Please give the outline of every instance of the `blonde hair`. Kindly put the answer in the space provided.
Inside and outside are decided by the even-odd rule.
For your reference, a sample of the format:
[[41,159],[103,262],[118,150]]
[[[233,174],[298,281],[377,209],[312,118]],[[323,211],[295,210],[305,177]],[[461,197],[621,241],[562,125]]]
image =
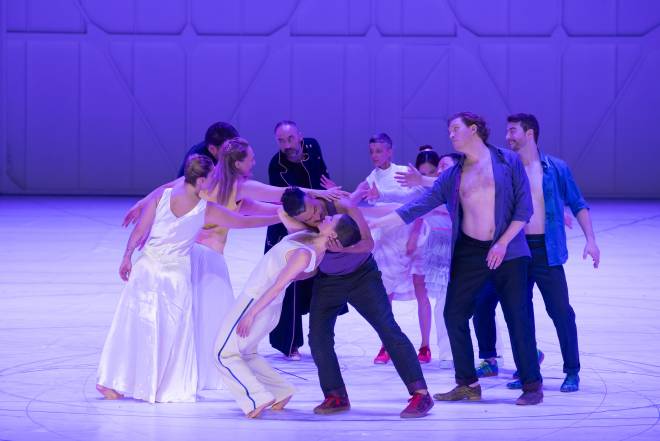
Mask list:
[[199,178],[208,176],[214,168],[213,164],[211,159],[205,156],[197,154],[192,154],[186,159],[184,167],[184,181],[189,184],[194,186]]
[[217,187],[217,203],[224,205],[228,203],[234,187],[240,176],[235,164],[238,161],[244,160],[248,154],[249,144],[245,139],[238,137],[226,140],[220,148],[217,164],[213,172],[211,185],[209,187],[209,191],[213,192]]

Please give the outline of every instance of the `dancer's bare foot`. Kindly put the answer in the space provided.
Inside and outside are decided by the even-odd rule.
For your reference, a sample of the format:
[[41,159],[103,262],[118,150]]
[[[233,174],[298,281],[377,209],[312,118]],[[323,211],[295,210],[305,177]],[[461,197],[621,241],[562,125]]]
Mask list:
[[113,389],[109,388],[107,388],[99,384],[96,385],[96,390],[103,395],[104,399],[111,400],[115,400],[123,398],[124,396]]
[[249,413],[248,412],[247,417],[251,419],[258,418],[265,408],[269,407],[275,403],[275,400],[272,400],[259,406],[255,409]]
[[283,410],[288,403],[292,397],[292,395],[289,395],[289,396],[278,402],[272,405],[271,409],[276,411],[280,411]]

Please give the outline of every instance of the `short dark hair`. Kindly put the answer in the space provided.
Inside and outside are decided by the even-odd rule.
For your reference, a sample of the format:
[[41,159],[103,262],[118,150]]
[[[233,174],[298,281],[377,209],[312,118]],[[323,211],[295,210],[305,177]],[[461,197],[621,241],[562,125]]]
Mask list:
[[384,133],[379,133],[370,137],[369,142],[369,144],[376,143],[381,143],[389,145],[390,148],[392,148],[393,144],[392,140],[388,134]]
[[189,184],[195,186],[199,177],[207,177],[213,169],[213,162],[209,157],[198,154],[191,154],[186,160],[184,166],[184,181]]
[[447,123],[448,127],[454,119],[460,118],[465,125],[469,127],[469,126],[474,125],[477,127],[477,135],[481,138],[484,143],[486,143],[490,132],[485,120],[480,116],[471,112],[460,112],[453,115],[448,119]]
[[298,128],[297,123],[291,120],[282,120],[275,124],[274,131],[275,133],[281,126],[285,125],[289,125],[295,127],[297,130]]
[[415,166],[418,170],[421,165],[425,163],[429,163],[436,167],[438,166],[440,158],[437,152],[434,151],[430,145],[424,145],[419,148],[419,152],[416,157]]
[[305,194],[300,188],[296,187],[288,187],[284,192],[281,198],[281,202],[284,210],[288,216],[293,217],[305,211]]
[[230,124],[225,122],[216,122],[209,127],[206,132],[205,137],[205,142],[206,146],[212,145],[220,148],[226,140],[234,138],[239,137],[239,134],[236,128]]
[[507,122],[512,123],[519,123],[525,132],[531,129],[534,133],[534,139],[536,143],[538,143],[539,131],[539,124],[537,118],[532,114],[521,113],[517,113],[507,117]]
[[354,219],[350,216],[346,214],[342,214],[335,227],[335,233],[337,234],[337,238],[343,247],[348,247],[355,244],[361,240],[361,236],[359,227]]

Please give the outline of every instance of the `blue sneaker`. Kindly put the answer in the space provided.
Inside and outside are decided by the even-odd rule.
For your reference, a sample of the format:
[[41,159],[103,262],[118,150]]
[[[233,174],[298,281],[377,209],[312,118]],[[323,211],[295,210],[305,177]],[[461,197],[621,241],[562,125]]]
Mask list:
[[560,388],[560,392],[575,392],[579,390],[579,385],[580,379],[578,374],[568,374],[565,379]]
[[486,359],[479,364],[476,369],[477,377],[480,378],[498,376],[498,367],[497,360],[490,361]]
[[[545,356],[543,352],[537,349],[537,353],[539,365],[541,365],[544,360]],[[513,373],[512,378],[517,379],[519,378],[519,374],[517,370]],[[520,387],[510,387],[510,389],[520,389]],[[515,383],[516,382],[512,382],[511,384]]]

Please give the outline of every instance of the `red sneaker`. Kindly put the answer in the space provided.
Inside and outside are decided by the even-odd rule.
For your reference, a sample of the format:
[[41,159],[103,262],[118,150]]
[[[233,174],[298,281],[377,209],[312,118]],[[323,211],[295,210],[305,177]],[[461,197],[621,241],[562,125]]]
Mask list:
[[426,364],[430,362],[432,358],[430,348],[427,346],[422,346],[424,347],[420,347],[418,355],[418,360],[420,364]]
[[427,415],[430,410],[434,404],[433,400],[428,392],[425,394],[415,392],[409,400],[409,403],[405,409],[401,412],[400,417],[403,418],[419,418]]
[[381,347],[381,348],[378,354],[375,358],[374,360],[374,364],[386,364],[390,361],[390,357],[388,353],[384,347]]
[[325,399],[321,404],[314,408],[314,413],[323,415],[328,414],[332,414],[336,413],[350,410],[350,403],[348,397],[342,397],[334,395],[328,395]]

